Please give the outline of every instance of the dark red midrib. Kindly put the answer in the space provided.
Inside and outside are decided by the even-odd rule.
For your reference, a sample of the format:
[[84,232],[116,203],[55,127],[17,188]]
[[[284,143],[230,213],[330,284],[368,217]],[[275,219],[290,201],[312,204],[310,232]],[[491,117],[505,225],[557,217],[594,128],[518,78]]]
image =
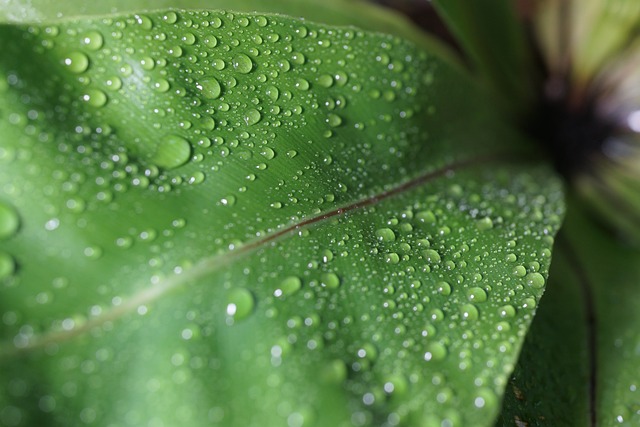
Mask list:
[[501,153],[497,153],[491,156],[478,157],[454,162],[449,165],[440,168],[423,174],[396,187],[357,201],[351,204],[340,207],[283,228],[269,235],[262,239],[251,242],[237,249],[243,252],[249,252],[267,243],[274,241],[287,234],[295,230],[362,208],[375,205],[382,201],[420,186],[437,178],[444,176],[448,173],[453,172],[462,168],[500,161],[507,159],[512,156]]

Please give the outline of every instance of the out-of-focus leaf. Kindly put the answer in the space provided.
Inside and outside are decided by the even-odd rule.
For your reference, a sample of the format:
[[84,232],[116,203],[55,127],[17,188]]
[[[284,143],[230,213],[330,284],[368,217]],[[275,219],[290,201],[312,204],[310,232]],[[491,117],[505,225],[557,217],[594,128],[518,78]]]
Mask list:
[[528,146],[502,123],[468,79],[442,60],[397,37],[311,23],[280,16],[198,11],[163,12],[25,25],[0,25],[0,39],[6,47],[0,62],[0,237],[2,354],[0,420],[5,426],[104,425],[196,426],[491,425],[500,407],[501,395],[544,285],[554,236],[563,215],[562,191],[552,172],[532,161]]
[[637,308],[640,303],[638,291],[640,272],[640,252],[617,243],[582,211],[585,207],[577,203],[569,211],[566,223],[555,249],[548,289],[528,335],[513,379],[507,389],[500,425],[554,426],[565,425],[611,425],[636,426],[640,419],[640,375],[638,369],[640,362],[640,319]]
[[537,76],[529,50],[526,45],[526,41],[523,29],[516,17],[515,2],[510,0],[481,0],[477,1],[457,0],[434,0],[434,4],[451,30],[457,37],[477,74],[499,99],[501,107],[505,107],[509,113],[523,114],[534,100],[534,92]]

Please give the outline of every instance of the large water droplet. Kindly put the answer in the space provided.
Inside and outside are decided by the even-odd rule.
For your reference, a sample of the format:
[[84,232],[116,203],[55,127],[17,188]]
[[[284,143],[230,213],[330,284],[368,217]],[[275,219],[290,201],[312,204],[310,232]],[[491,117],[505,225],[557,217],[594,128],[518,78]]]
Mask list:
[[81,41],[83,46],[90,50],[96,51],[102,47],[103,43],[103,38],[102,34],[97,31],[87,31],[82,37]]

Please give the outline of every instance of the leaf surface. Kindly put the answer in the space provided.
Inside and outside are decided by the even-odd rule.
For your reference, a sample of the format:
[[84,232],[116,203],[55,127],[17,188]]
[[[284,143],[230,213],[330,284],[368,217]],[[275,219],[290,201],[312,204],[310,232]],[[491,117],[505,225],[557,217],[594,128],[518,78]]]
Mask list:
[[554,174],[531,158],[527,143],[504,125],[472,83],[447,62],[397,37],[305,22],[281,16],[199,11],[169,11],[41,24],[0,26],[0,37],[8,47],[0,62],[0,162],[0,241],[3,388],[0,415],[4,425],[321,425],[490,425],[499,410],[501,395],[544,285],[554,236],[563,215],[562,192]]

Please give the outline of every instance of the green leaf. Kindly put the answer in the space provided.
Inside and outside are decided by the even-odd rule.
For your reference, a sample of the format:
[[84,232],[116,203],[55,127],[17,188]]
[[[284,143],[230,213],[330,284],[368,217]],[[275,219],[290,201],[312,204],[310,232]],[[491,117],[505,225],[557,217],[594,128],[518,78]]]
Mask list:
[[2,330],[0,420],[4,425],[305,425],[491,425],[499,409],[501,396],[545,283],[553,239],[564,213],[559,181],[533,158],[527,143],[502,123],[502,119],[467,78],[447,62],[398,37],[306,22],[281,16],[201,11],[164,12],[0,27],[6,49],[0,60],[0,253]]
[[[638,278],[640,274],[640,251],[618,244],[592,220],[581,212],[585,207],[576,202],[569,211],[566,225],[560,236],[554,253],[549,286],[526,341],[511,384],[507,388],[502,418],[500,425],[514,425],[514,420],[530,426],[585,425],[637,425],[639,421],[638,390],[640,379],[637,368],[640,361],[640,319],[637,308],[640,303],[638,292]],[[553,398],[549,400],[549,390],[554,390]]]
[[0,22],[19,22],[23,23],[52,22],[75,18],[139,12],[159,11],[171,9],[217,9],[253,13],[284,14],[327,24],[345,26],[356,26],[362,29],[397,35],[445,58],[453,64],[458,64],[459,59],[440,41],[419,29],[405,17],[393,10],[381,7],[364,0],[272,0],[268,1],[258,0],[137,0],[133,2],[129,0],[115,0],[92,2],[81,0],[15,0],[0,9]]
[[522,27],[516,18],[515,2],[508,0],[485,0],[477,1],[455,0],[434,0],[434,4],[468,56],[472,67],[487,87],[497,95],[502,106],[510,113],[522,114],[526,112],[534,100],[534,83],[538,77],[535,72]]

